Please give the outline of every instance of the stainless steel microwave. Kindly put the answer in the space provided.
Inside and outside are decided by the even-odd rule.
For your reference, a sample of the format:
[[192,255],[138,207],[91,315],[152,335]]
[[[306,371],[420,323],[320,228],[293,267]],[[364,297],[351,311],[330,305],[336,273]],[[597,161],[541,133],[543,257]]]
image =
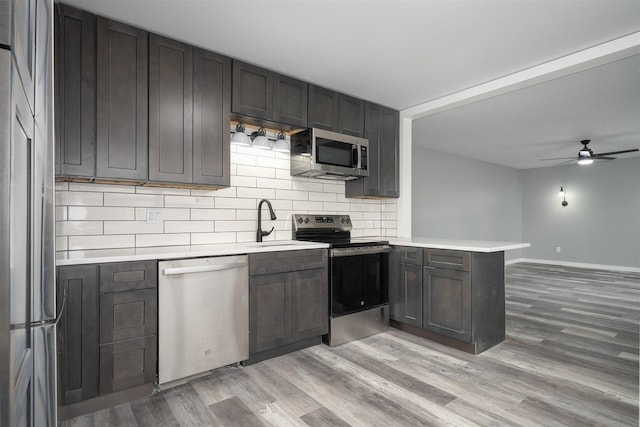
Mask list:
[[325,179],[342,180],[346,181],[369,175],[368,164],[368,140],[362,138],[316,128],[310,128],[291,135],[291,175]]

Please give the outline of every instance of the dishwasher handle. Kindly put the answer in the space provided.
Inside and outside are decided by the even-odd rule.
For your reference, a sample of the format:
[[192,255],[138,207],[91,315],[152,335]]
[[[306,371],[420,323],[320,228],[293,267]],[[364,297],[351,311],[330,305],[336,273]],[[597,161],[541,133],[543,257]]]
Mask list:
[[195,273],[208,272],[242,268],[247,266],[247,261],[237,261],[235,262],[222,264],[206,265],[186,267],[182,267],[168,268],[163,269],[163,275],[167,276],[171,275],[175,275]]

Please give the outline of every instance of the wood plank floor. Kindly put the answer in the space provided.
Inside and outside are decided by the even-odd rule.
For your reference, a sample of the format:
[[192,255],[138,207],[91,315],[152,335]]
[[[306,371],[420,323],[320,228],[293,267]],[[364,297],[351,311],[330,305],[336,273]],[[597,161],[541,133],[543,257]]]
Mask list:
[[506,267],[507,341],[477,356],[471,355],[392,329],[387,332],[333,348],[320,345],[243,368],[220,368],[211,375],[137,401],[69,420],[64,426],[197,426],[214,425],[237,426],[298,426],[464,426],[468,425],[577,426],[638,426],[640,274],[615,272],[522,263]]

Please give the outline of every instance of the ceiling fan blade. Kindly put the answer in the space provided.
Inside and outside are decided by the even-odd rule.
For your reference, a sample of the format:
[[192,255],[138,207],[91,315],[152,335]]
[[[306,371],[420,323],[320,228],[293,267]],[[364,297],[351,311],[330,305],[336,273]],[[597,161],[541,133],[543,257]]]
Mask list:
[[594,156],[594,160],[613,160],[617,158],[615,157],[611,157],[599,155],[595,155],[597,156]]
[[571,159],[573,160],[577,158],[574,156],[570,157],[553,158],[539,159],[541,161],[558,160],[562,160]]
[[570,159],[572,160],[567,160],[556,165],[557,166],[563,165],[571,163],[575,161],[575,159]]
[[639,149],[632,149],[628,150],[625,150],[612,152],[598,153],[594,153],[595,158],[596,157],[612,155],[619,154],[635,152],[639,151]]

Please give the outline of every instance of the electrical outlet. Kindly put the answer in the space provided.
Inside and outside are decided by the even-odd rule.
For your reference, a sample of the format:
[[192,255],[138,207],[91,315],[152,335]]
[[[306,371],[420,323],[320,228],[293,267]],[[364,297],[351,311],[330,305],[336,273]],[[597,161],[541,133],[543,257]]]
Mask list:
[[559,246],[556,247],[556,252],[559,253],[561,253],[561,247]]
[[161,223],[163,219],[162,210],[160,209],[147,209],[147,216],[146,214],[147,219],[146,220],[147,224],[157,224]]

